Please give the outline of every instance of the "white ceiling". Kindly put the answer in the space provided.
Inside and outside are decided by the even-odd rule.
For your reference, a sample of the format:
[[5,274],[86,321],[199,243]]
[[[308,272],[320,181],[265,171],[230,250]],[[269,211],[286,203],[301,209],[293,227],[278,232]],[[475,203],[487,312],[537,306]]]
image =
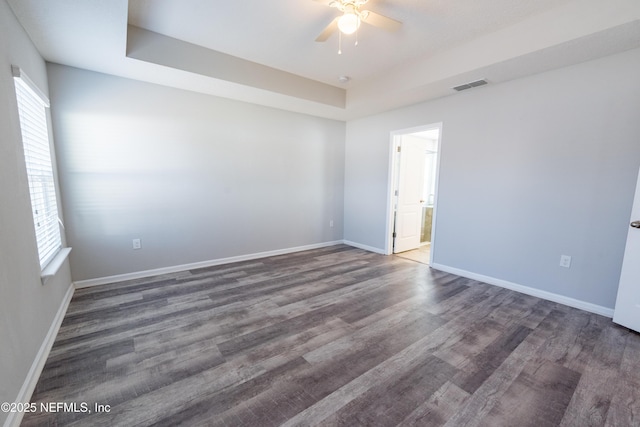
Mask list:
[[[370,0],[365,8],[403,22],[401,30],[394,33],[363,24],[358,34],[359,44],[354,46],[354,36],[343,37],[342,55],[337,55],[338,39],[336,34],[323,43],[314,42],[316,37],[339,12],[316,0],[180,0],[6,0],[46,60],[72,66],[314,115],[344,120],[438,97],[455,94],[451,87],[484,77],[492,84],[596,58],[640,46],[640,0]],[[345,84],[339,83],[338,77],[346,75],[352,80]]]
[[568,0],[515,1],[511,0],[439,0],[435,1],[405,0],[370,0],[365,7],[400,21],[404,24],[399,32],[392,33],[364,24],[359,32],[359,46],[353,47],[355,36],[343,37],[343,55],[337,55],[338,38],[336,33],[325,44],[313,41],[339,12],[314,0],[280,0],[276,1],[254,0],[229,1],[193,0],[187,2],[171,0],[129,0],[129,23],[159,33],[326,83],[339,86],[338,76],[346,75],[357,81],[417,57],[424,57],[454,44],[503,27]]

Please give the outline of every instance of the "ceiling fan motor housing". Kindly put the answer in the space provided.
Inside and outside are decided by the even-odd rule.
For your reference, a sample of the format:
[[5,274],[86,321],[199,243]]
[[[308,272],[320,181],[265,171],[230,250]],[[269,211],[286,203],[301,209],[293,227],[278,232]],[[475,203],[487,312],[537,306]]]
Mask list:
[[362,21],[375,26],[390,31],[397,31],[403,23],[368,10],[360,10],[360,7],[367,3],[369,0],[335,0],[327,2],[327,0],[314,0],[337,9],[342,12],[342,16],[336,17],[323,31],[315,40],[319,42],[324,42],[336,31],[348,35],[357,31]]
[[344,12],[348,10],[352,10],[356,13],[358,12],[358,8],[367,3],[369,0],[337,0],[330,3],[329,2],[329,6],[337,8],[341,11]]

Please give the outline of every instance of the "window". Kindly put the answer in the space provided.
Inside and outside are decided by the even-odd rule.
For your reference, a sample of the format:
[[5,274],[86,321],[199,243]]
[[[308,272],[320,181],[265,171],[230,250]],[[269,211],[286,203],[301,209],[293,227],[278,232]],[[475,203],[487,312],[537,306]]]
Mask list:
[[42,269],[50,262],[61,248],[61,237],[59,225],[55,186],[51,156],[46,110],[49,106],[49,101],[18,67],[12,67],[13,71],[22,137],[29,187],[40,265]]

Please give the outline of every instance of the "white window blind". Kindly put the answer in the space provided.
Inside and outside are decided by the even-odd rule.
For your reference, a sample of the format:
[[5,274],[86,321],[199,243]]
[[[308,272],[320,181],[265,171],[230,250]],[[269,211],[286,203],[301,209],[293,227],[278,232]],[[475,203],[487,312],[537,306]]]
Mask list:
[[53,168],[51,157],[46,111],[49,104],[47,99],[19,68],[13,67],[14,78],[22,137],[32,208],[33,218],[41,268],[45,267],[61,248],[61,238],[59,225]]

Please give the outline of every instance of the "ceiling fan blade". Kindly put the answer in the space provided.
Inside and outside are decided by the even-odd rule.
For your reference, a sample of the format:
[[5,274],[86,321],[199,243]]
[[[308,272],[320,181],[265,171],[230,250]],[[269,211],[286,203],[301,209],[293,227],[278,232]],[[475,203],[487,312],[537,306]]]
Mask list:
[[366,14],[366,18],[363,19],[363,22],[390,31],[396,31],[400,29],[402,25],[402,23],[396,20],[384,16],[371,11],[362,11],[363,14]]
[[315,41],[318,42],[323,42],[327,40],[332,34],[338,30],[338,21],[339,17],[336,17],[321,33],[316,39]]
[[331,7],[335,7],[336,0],[312,0],[314,1],[325,5]]

